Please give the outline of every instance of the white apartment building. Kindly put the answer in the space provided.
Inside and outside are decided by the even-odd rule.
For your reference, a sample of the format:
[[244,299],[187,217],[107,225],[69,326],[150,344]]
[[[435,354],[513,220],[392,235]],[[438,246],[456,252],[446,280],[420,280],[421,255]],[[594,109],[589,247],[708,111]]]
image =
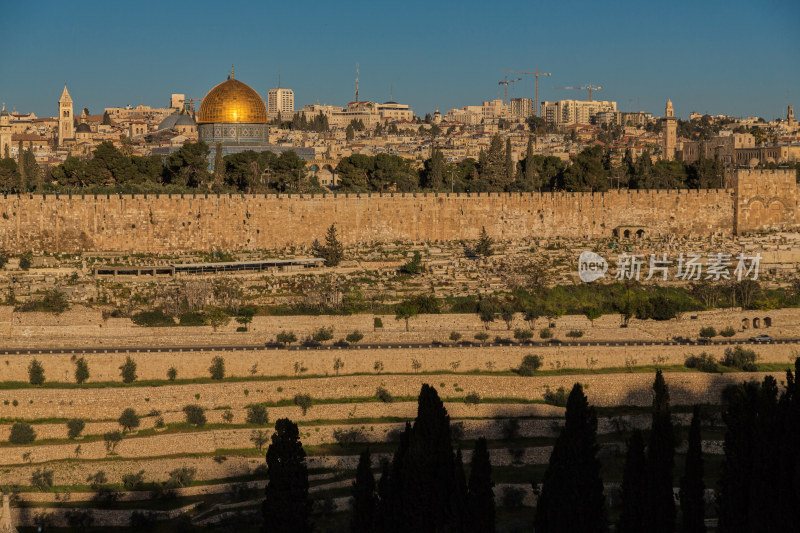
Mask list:
[[540,114],[547,122],[558,124],[591,124],[594,117],[599,113],[608,111],[612,112],[616,112],[616,102],[606,101],[589,101],[567,100],[561,100],[554,102],[549,102],[545,101],[541,103]]
[[533,101],[531,98],[512,98],[510,102],[511,106],[511,114],[513,118],[526,119],[534,114]]
[[294,111],[294,95],[293,90],[285,88],[273,88],[268,91],[267,110],[269,115],[280,113],[284,116],[291,116]]

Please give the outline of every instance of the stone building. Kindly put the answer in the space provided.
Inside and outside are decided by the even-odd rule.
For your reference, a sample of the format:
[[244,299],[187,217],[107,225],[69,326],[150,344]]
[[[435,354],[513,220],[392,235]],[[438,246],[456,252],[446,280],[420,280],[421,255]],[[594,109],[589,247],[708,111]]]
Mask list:
[[668,99],[665,110],[664,137],[663,158],[670,161],[675,159],[676,143],[677,120],[674,114],[673,106],[671,100]]
[[10,116],[3,105],[2,110],[0,113],[0,158],[10,157],[11,144],[12,140],[12,128],[10,122]]
[[74,127],[73,106],[73,102],[65,84],[62,94],[58,102],[59,106],[57,144],[59,146],[63,146],[67,141],[74,140],[75,136]]

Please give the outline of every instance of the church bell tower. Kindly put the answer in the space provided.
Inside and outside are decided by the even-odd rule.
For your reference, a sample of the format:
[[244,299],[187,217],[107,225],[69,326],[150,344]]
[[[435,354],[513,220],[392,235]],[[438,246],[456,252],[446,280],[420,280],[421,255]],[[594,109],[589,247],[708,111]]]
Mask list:
[[73,102],[69,94],[66,85],[58,102],[59,106],[58,125],[58,131],[57,146],[63,146],[66,140],[70,140],[75,139],[73,109]]
[[668,100],[665,110],[664,137],[664,143],[663,158],[666,160],[672,160],[675,158],[676,144],[676,140],[677,120],[674,116],[673,106],[671,100]]
[[10,116],[3,104],[2,111],[0,114],[0,158],[10,157],[10,153],[12,140],[12,128],[10,122]]

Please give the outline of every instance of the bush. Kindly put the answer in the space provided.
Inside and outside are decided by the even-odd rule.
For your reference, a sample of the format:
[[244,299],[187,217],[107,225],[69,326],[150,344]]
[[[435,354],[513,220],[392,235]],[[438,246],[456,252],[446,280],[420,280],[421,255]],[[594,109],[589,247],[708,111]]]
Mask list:
[[265,444],[269,443],[269,437],[268,433],[262,430],[255,430],[251,433],[250,440],[253,443],[257,450],[261,450]]
[[340,446],[346,447],[364,440],[364,434],[358,429],[338,429],[338,428],[333,431],[333,437]]
[[530,340],[533,336],[533,332],[529,329],[524,329],[518,328],[514,330],[514,338],[520,341]]
[[543,358],[538,355],[525,355],[519,367],[514,371],[521,376],[528,377],[533,376],[538,369],[543,365]]
[[376,395],[382,402],[386,403],[390,403],[394,401],[393,397],[389,391],[383,387],[378,386],[376,390]]
[[188,423],[197,427],[200,427],[206,424],[207,418],[206,420],[205,410],[201,406],[192,404],[184,406],[183,411],[185,415],[186,420]]
[[266,408],[263,404],[255,404],[247,407],[246,422],[249,424],[264,425],[268,424],[269,420],[268,412]]
[[704,372],[717,372],[717,362],[714,357],[704,352],[698,356],[690,355],[686,360],[684,365],[688,368],[695,368]]
[[140,426],[140,417],[138,416],[133,408],[125,408],[122,413],[118,420],[119,424],[122,426],[124,432],[130,431]]
[[123,364],[119,368],[121,372],[122,381],[125,383],[131,383],[137,379],[136,368],[137,370],[137,365],[133,359],[129,355]]
[[18,422],[13,424],[10,431],[9,440],[10,443],[18,445],[24,444],[28,444],[34,441],[36,437],[36,433],[31,425],[23,422]]
[[281,331],[283,332],[278,333],[276,337],[277,342],[286,345],[293,343],[297,341],[297,337],[294,332]]
[[459,341],[462,337],[462,336],[459,332],[453,331],[449,334],[449,339],[454,342],[455,342]]
[[188,327],[193,326],[204,326],[208,324],[208,320],[205,315],[201,312],[188,312],[182,313],[179,317],[179,325]]
[[84,420],[75,418],[70,420],[66,423],[68,430],[68,439],[74,439],[78,438],[85,428],[85,424]]
[[714,327],[708,326],[709,327],[704,327],[700,329],[699,334],[700,337],[705,338],[711,338],[716,337],[717,333]]
[[116,430],[114,431],[108,432],[103,435],[103,438],[107,452],[107,453],[112,454],[118,444],[122,439],[122,435],[120,431]]
[[102,469],[94,474],[88,476],[86,482],[90,483],[90,487],[94,490],[99,490],[100,486],[108,482],[108,478]]
[[47,470],[38,468],[32,473],[30,481],[32,486],[37,488],[40,492],[47,492],[53,487],[53,470]]
[[137,474],[126,474],[122,476],[123,487],[128,491],[141,490],[144,484],[144,470],[140,470]]
[[405,264],[400,267],[400,272],[411,275],[416,275],[421,273],[425,271],[425,267],[421,264],[422,260],[420,252],[415,251],[412,258],[409,262]]
[[465,404],[474,405],[479,404],[481,400],[480,396],[475,392],[470,392],[465,398]]
[[227,410],[222,414],[222,418],[224,422],[230,423],[232,422],[234,417],[233,413],[229,410]]
[[90,376],[89,367],[84,357],[81,357],[76,360],[75,365],[75,372],[74,374],[76,383],[80,384],[85,382]]
[[356,330],[346,336],[345,339],[347,342],[355,344],[356,343],[360,342],[364,337],[362,333],[357,330]]
[[219,356],[216,356],[212,358],[211,366],[209,368],[209,372],[212,379],[218,380],[222,380],[225,375],[225,361],[223,357]]
[[137,325],[147,327],[168,327],[175,326],[175,322],[174,317],[159,309],[158,310],[148,311],[143,311],[132,315],[131,320]]
[[480,332],[476,334],[475,333],[474,338],[482,343],[489,339],[489,335],[484,332]]
[[544,394],[544,399],[545,403],[552,405],[561,407],[565,407],[567,403],[568,395],[567,391],[563,387],[559,387],[555,393],[548,388]]
[[69,306],[65,294],[57,290],[49,290],[44,292],[41,297],[30,301],[20,306],[17,310],[24,312],[42,312],[61,313],[67,310]]
[[566,335],[567,337],[572,338],[581,338],[584,334],[585,333],[581,330],[570,330]]
[[519,419],[511,418],[504,423],[502,427],[502,434],[504,440],[514,440],[520,438],[520,424]]
[[29,380],[30,384],[38,386],[38,385],[42,385],[45,381],[45,374],[44,369],[42,365],[38,360],[34,358],[28,365],[28,372]]
[[719,334],[724,337],[731,337],[735,335],[735,329],[730,326],[729,326],[725,328],[721,330],[720,330]]
[[740,346],[725,349],[725,359],[721,362],[726,366],[737,368],[744,371],[751,372],[757,371],[756,361],[758,358],[756,354],[753,350],[744,348]]
[[30,269],[31,265],[31,256],[30,252],[29,252],[22,255],[19,260],[19,268],[26,271]]
[[542,328],[539,332],[539,337],[542,339],[549,339],[553,337],[553,333],[551,329],[549,328]]
[[248,330],[249,329],[245,326],[240,326],[236,328],[236,332],[247,332]]
[[174,470],[169,473],[169,478],[165,483],[166,488],[170,489],[186,487],[194,481],[196,474],[196,468],[190,467],[181,467],[181,468]]
[[167,377],[169,381],[174,381],[177,377],[178,373],[176,368],[174,367],[170,367],[167,372]]
[[383,328],[383,325],[382,318],[378,317],[374,317],[373,324],[374,329],[381,328]]
[[293,401],[295,405],[301,407],[304,416],[307,411],[312,405],[312,399],[310,395],[304,394],[296,394]]
[[323,342],[331,340],[333,337],[333,327],[322,327],[312,332],[312,337],[313,341],[318,342]]

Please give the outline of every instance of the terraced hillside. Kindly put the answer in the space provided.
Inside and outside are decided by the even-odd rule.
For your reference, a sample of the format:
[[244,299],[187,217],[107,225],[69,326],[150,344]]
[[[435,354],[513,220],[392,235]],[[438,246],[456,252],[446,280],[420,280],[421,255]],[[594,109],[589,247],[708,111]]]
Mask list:
[[[702,432],[709,488],[719,475],[724,430],[718,406],[723,387],[772,374],[780,382],[798,350],[800,319],[792,312],[772,311],[770,334],[787,343],[755,345],[746,342],[753,331],[737,331],[729,344],[685,345],[668,339],[681,335],[695,337],[699,325],[737,325],[754,313],[710,313],[667,323],[635,322],[622,330],[610,315],[590,324],[582,317],[561,317],[551,329],[562,343],[513,339],[512,330],[529,326],[519,317],[508,327],[500,321],[486,325],[473,315],[421,316],[411,320],[409,331],[393,317],[383,316],[384,331],[372,331],[373,317],[257,317],[246,333],[206,328],[141,328],[123,324],[99,329],[80,346],[64,317],[40,317],[42,324],[30,330],[17,323],[0,363],[0,487],[14,492],[14,520],[22,526],[132,526],[164,530],[230,528],[258,531],[258,512],[267,478],[264,456],[276,419],[289,418],[298,423],[306,452],[316,521],[321,531],[344,531],[347,527],[351,488],[360,451],[369,446],[377,478],[382,460],[390,458],[405,422],[416,417],[416,397],[425,382],[436,388],[451,418],[452,429],[468,463],[474,440],[488,438],[500,531],[530,531],[536,491],[563,421],[565,394],[578,381],[598,410],[602,473],[612,517],[617,511],[626,440],[633,428],[649,429],[654,369],[662,368],[668,385],[679,439],[675,486],[682,470],[692,404],[705,404]],[[759,359],[756,373],[719,365],[714,373],[684,366],[687,356],[704,352],[720,360],[737,345],[755,351]],[[329,324],[337,339],[361,327],[366,337],[359,342],[308,346],[268,344],[282,331],[293,331],[300,339]],[[455,330],[466,340],[486,331],[490,338],[468,347],[448,337]],[[33,360],[42,368],[44,381],[38,385],[29,384]],[[76,384],[78,360],[85,364],[89,377]],[[538,356],[538,368],[522,369],[525,356]],[[123,383],[123,368],[133,363],[135,378]],[[579,342],[565,333],[580,328],[585,332]]]

